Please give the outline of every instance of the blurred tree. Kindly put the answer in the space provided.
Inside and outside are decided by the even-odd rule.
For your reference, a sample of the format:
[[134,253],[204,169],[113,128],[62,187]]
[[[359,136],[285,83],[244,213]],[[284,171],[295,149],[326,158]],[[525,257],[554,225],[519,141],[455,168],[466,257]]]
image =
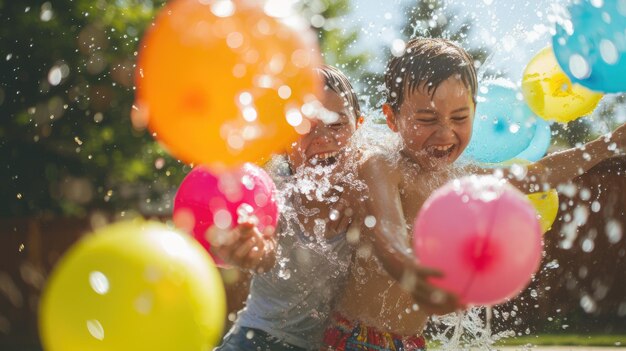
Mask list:
[[[489,50],[485,47],[475,47],[470,45],[468,37],[472,29],[471,24],[475,19],[472,15],[467,14],[461,20],[457,10],[450,5],[452,2],[441,0],[411,0],[403,2],[403,21],[400,26],[401,39],[405,42],[416,37],[440,37],[449,39],[458,43],[470,53],[475,61],[475,66],[480,69],[488,58]],[[367,82],[367,95],[371,96],[370,102],[372,106],[380,106],[384,100],[381,93],[383,84],[383,72],[370,73],[366,72],[361,79]],[[390,49],[384,51],[385,58],[383,62],[388,62],[392,54]]]
[[[189,168],[168,155],[145,130],[132,126],[133,76],[138,46],[143,32],[166,0],[104,0],[12,1],[0,0],[0,50],[3,54],[0,70],[0,158],[0,217],[27,216],[37,214],[58,214],[70,216],[82,216],[96,209],[111,211],[138,210],[144,213],[169,213],[169,199]],[[350,54],[358,34],[353,30],[345,30],[337,23],[350,11],[349,0],[303,0],[300,10],[318,31],[322,49],[328,62],[352,73],[367,57],[362,53]]]
[[22,216],[45,212],[69,215],[82,215],[95,208],[110,209],[127,208],[132,202],[144,201],[164,190],[172,177],[181,177],[181,167],[162,150],[145,131],[138,131],[131,126],[130,112],[133,100],[133,73],[137,47],[141,34],[153,18],[156,8],[164,1],[128,0],[111,2],[85,0],[31,1],[0,1],[0,51],[4,53],[0,67],[0,107],[2,122],[0,126],[0,158],[3,162],[0,173],[0,217]]
[[345,17],[352,11],[350,0],[302,0],[300,13],[306,18],[310,19],[311,26],[316,30],[320,41],[320,49],[326,63],[335,66],[340,69],[350,78],[352,83],[355,83],[363,73],[363,69],[372,58],[369,52],[361,50],[357,47],[359,35],[358,30],[348,24]]
[[478,20],[475,13],[464,13],[463,19],[458,15],[458,11],[452,6],[453,2],[447,2],[443,0],[413,0],[407,2],[404,7],[405,19],[401,32],[404,38],[409,39],[416,37],[431,37],[435,38],[439,37],[449,39],[458,43],[471,54],[475,62],[475,66],[479,67],[484,63],[488,56],[489,50],[485,47],[474,47],[468,44],[468,37],[472,29],[472,23]]

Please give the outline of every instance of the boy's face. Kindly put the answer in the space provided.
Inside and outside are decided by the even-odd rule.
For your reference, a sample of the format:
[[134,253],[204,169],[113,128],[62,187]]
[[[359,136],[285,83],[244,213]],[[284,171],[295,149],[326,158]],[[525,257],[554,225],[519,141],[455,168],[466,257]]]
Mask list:
[[356,130],[356,119],[346,100],[338,94],[330,89],[326,88],[321,102],[324,108],[320,111],[318,116],[311,121],[312,125],[309,133],[303,136],[296,142],[292,146],[288,151],[288,157],[293,170],[303,166],[329,165],[334,163],[338,154],[347,144],[350,138]]
[[475,109],[471,94],[461,79],[456,76],[452,76],[440,84],[433,95],[429,95],[425,86],[421,85],[413,91],[406,90],[405,97],[398,111],[394,111],[390,105],[385,104],[382,109],[387,118],[387,124],[395,132],[399,133],[405,144],[404,153],[424,169],[436,169],[442,166],[451,164],[458,158],[467,146],[471,137],[473,120]]

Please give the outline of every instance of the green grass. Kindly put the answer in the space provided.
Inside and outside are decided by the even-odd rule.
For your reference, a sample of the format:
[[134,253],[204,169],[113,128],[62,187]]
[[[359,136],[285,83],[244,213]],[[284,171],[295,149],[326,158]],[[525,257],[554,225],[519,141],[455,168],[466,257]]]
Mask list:
[[580,335],[578,334],[540,334],[538,335],[520,336],[518,337],[505,339],[497,344],[501,346],[513,346],[530,344],[535,345],[552,346],[550,345],[571,346],[609,346],[614,347],[618,346],[622,347],[626,347],[626,335],[620,334],[615,335],[607,334]]

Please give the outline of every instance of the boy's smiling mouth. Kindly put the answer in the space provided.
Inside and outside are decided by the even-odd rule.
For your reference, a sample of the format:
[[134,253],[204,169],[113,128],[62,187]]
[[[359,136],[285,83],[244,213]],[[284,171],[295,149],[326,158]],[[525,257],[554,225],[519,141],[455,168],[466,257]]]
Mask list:
[[450,156],[456,147],[456,145],[454,144],[449,144],[445,145],[432,145],[426,148],[426,152],[431,156],[439,159],[444,158],[446,158]]

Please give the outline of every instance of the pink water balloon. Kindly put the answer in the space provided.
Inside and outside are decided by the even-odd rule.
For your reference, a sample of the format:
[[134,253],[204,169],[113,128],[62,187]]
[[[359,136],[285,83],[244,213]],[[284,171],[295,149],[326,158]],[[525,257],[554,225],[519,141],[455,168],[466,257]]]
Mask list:
[[438,269],[445,275],[441,278],[433,278],[429,281],[434,285],[456,294],[464,304],[483,305],[495,305],[515,296],[523,290],[539,267],[542,249],[541,230],[533,207],[523,194],[502,180],[489,176],[474,176],[455,180],[435,191],[422,207],[414,226],[414,250],[421,264]]
[[[173,217],[176,224],[186,230],[192,232],[195,238],[210,252],[210,244],[207,238],[208,230],[221,230],[225,232],[234,227],[241,221],[256,221],[258,229],[262,232],[270,226],[275,228],[278,216],[278,208],[274,196],[275,186],[272,180],[264,170],[250,163],[247,163],[237,169],[221,173],[215,173],[203,166],[197,166],[185,177],[176,194],[174,201]],[[219,258],[214,257],[217,263],[223,263]]]

